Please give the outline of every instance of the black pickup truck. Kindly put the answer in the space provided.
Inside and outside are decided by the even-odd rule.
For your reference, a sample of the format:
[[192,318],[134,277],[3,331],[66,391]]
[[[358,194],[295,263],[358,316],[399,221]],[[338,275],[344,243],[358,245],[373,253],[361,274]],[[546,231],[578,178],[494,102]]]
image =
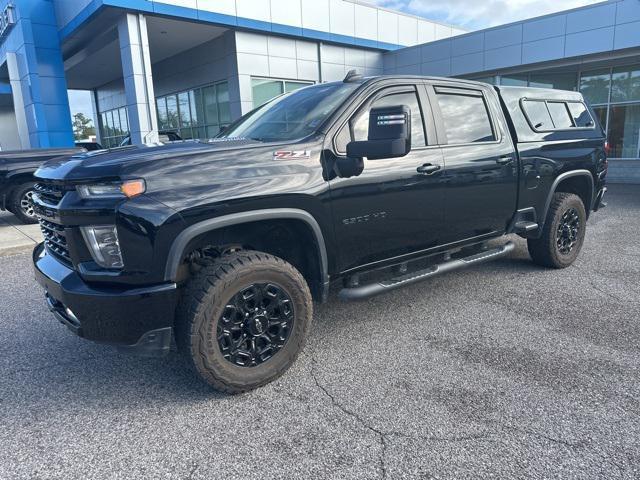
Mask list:
[[0,152],[0,210],[7,210],[11,212],[23,223],[37,223],[37,218],[34,213],[31,200],[35,182],[33,175],[40,165],[51,159],[62,156],[70,156],[87,150],[83,148],[53,148],[49,149],[17,150]]
[[313,301],[326,301],[330,283],[342,282],[341,299],[358,300],[454,270],[504,256],[515,246],[510,241],[486,243],[511,233],[525,237],[534,263],[560,269],[572,265],[582,247],[588,215],[602,206],[607,168],[603,130],[578,92],[498,87],[469,81],[405,76],[365,78],[351,74],[344,81],[315,85],[279,97],[245,115],[212,141],[136,147],[118,152],[92,152],[48,163],[36,172],[39,182],[34,201],[45,239],[33,253],[36,277],[56,318],[80,336],[149,354],[166,352],[174,342],[202,378],[217,389],[236,394],[275,380],[293,363],[302,348],[311,325]]

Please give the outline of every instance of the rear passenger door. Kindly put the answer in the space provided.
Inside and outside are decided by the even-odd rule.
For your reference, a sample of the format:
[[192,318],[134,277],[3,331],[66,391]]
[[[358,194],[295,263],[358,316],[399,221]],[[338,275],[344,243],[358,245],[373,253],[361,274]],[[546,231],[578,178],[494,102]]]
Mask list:
[[446,225],[443,235],[443,243],[450,243],[505,231],[516,209],[517,201],[517,191],[518,163],[513,144],[502,114],[495,92],[481,87],[445,85],[430,85],[429,91],[438,129],[438,140],[441,146],[446,167],[445,219]]

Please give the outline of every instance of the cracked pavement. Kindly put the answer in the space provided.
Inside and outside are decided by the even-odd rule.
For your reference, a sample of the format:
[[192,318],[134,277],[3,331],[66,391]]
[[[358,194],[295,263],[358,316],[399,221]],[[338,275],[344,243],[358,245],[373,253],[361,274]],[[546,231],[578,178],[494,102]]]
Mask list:
[[281,380],[249,394],[231,397],[215,393],[195,379],[177,354],[161,359],[134,357],[76,338],[50,316],[44,304],[43,295],[33,278],[28,254],[0,258],[4,281],[0,286],[0,479],[76,478],[109,479],[263,479],[383,479],[534,478],[618,479],[640,477],[640,242],[640,187],[611,185],[608,208],[591,217],[583,253],[574,267],[561,271],[544,270],[531,264],[521,239],[511,257],[444,276],[360,303],[340,303],[334,293],[331,304],[316,307],[311,338],[295,366]]

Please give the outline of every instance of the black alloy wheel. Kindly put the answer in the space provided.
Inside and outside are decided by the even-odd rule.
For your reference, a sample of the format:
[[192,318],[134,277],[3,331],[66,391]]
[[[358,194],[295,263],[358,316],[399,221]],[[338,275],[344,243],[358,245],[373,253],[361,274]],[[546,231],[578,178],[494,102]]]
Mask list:
[[556,242],[560,253],[564,255],[570,254],[577,243],[579,239],[580,227],[581,226],[580,217],[576,208],[570,208],[563,214],[557,227],[556,236]]
[[176,311],[176,343],[200,378],[216,389],[228,393],[237,394],[265,385],[282,375],[294,362],[303,348],[311,326],[313,312],[312,297],[305,278],[294,266],[282,259],[267,253],[248,250],[239,250],[224,254],[206,263],[187,283]]
[[548,209],[543,228],[538,237],[528,238],[527,242],[528,250],[534,262],[539,265],[552,268],[565,268],[573,264],[580,252],[584,242],[586,231],[587,213],[582,199],[576,194],[565,192],[555,192],[553,196]]
[[278,285],[271,283],[256,283],[244,288],[234,295],[225,307],[217,325],[217,338],[220,349],[225,359],[238,366],[245,367],[254,367],[267,361],[283,348],[287,341],[292,330],[295,316],[293,304],[289,295]]

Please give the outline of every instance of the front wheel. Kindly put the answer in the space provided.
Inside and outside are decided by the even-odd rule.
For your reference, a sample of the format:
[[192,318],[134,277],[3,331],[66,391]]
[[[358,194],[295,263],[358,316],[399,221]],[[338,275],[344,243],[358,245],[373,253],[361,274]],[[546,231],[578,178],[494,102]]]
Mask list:
[[23,224],[34,224],[38,222],[33,206],[32,199],[35,182],[29,182],[19,185],[14,189],[10,203],[11,207],[10,210]]
[[292,265],[277,257],[257,251],[240,251],[222,256],[201,270],[189,283],[178,307],[176,321],[176,338],[179,349],[185,354],[200,377],[216,389],[229,393],[241,393],[269,383],[280,376],[293,364],[304,345],[312,321],[312,300],[308,286],[301,274]]
[[576,259],[582,247],[586,231],[586,214],[585,207],[580,197],[574,194],[558,192],[554,194],[547,215],[544,228],[541,237],[537,239],[528,239],[528,249],[534,263],[551,268],[565,268],[571,265]]

